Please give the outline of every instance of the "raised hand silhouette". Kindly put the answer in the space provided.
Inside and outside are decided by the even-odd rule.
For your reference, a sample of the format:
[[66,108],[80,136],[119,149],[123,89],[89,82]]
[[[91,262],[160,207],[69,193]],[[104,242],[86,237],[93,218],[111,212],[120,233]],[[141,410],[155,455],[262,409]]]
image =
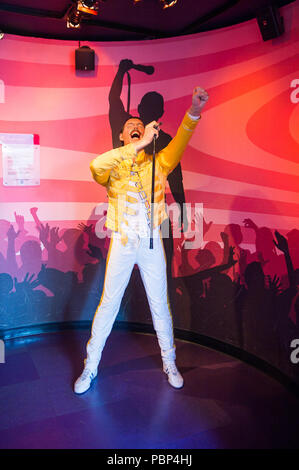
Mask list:
[[121,73],[125,73],[129,71],[133,66],[133,61],[129,59],[124,59],[120,61],[119,66],[119,70]]
[[12,224],[11,224],[9,229],[7,233],[7,236],[9,240],[15,240],[19,235],[21,231],[19,229],[18,232],[16,232]]
[[14,280],[14,284],[16,292],[16,293],[29,294],[39,285],[40,285],[40,282],[37,277],[34,281],[35,274],[26,273],[26,274],[23,280],[19,282],[15,276]]
[[281,251],[284,253],[288,252],[288,243],[286,238],[276,230],[275,229],[275,233],[276,241],[274,238],[273,241],[274,245]]
[[282,285],[278,276],[276,275],[275,275],[272,277],[269,275],[266,276],[266,280],[268,287],[268,289],[275,295],[279,295],[282,291]]
[[89,250],[86,251],[88,255],[92,257],[93,258],[98,259],[100,262],[103,258],[103,257],[101,249],[97,246],[95,246],[89,243],[88,246]]
[[93,225],[93,224],[86,225],[85,223],[81,222],[77,225],[77,228],[83,232],[88,233],[90,233],[92,229]]
[[228,259],[227,263],[230,267],[237,263],[237,261],[238,260],[234,259],[234,254],[235,248],[231,246],[229,248],[229,252]]
[[18,226],[19,231],[25,231],[24,224],[24,216],[20,215],[19,215],[15,212],[14,211],[15,220]]
[[60,242],[61,238],[58,234],[59,230],[59,227],[52,227],[50,231],[50,244],[52,248],[55,248],[58,243]]
[[253,219],[247,218],[243,220],[244,226],[245,228],[249,228],[255,230],[259,229],[258,228],[256,224],[251,220]]
[[42,242],[46,249],[49,245],[49,239],[50,227],[48,223],[45,224],[47,225],[43,225],[41,222],[40,225],[36,226],[36,227],[39,232],[40,241]]
[[[96,235],[95,228],[95,224],[91,224],[87,225],[82,222],[80,223],[79,223],[77,227],[85,234],[87,235],[88,239],[88,244],[92,245],[99,248],[103,245],[102,240]],[[104,231],[106,231],[106,227],[104,227]],[[86,252],[89,254],[87,250]]]

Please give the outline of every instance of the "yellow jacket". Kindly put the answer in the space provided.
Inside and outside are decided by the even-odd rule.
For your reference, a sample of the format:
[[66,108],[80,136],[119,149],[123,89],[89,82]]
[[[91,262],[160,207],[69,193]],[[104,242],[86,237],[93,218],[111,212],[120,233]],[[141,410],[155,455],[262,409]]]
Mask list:
[[[125,214],[135,214],[131,204],[137,203],[140,198],[144,201],[148,217],[150,218],[151,185],[152,179],[152,155],[145,154],[144,149],[136,154],[133,143],[111,150],[100,155],[91,162],[90,167],[93,177],[96,182],[106,187],[108,195],[109,203],[107,215],[106,227],[114,231],[120,231],[121,222],[127,223],[125,219]],[[166,180],[168,175],[178,164],[194,130],[199,119],[192,119],[187,112],[175,136],[166,147],[156,154],[155,177],[154,228],[160,225],[167,217],[165,209],[164,197]],[[136,192],[136,198],[129,195],[128,192]],[[131,181],[135,182],[134,186],[128,183]],[[126,241],[124,238],[124,245]]]

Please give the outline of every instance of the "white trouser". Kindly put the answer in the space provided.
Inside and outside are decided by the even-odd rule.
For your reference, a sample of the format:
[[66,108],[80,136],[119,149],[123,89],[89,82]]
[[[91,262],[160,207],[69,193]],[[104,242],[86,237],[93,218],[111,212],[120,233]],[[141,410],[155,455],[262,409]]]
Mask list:
[[85,361],[85,366],[94,369],[98,366],[106,340],[110,333],[114,322],[119,310],[124,292],[129,282],[134,264],[138,265],[147,296],[158,341],[163,361],[175,361],[175,350],[172,319],[167,292],[167,283],[165,255],[159,228],[154,230],[153,249],[149,249],[149,237],[141,237],[137,234],[130,236],[125,247],[121,242],[119,232],[112,233],[106,264],[106,270],[102,296],[94,317],[92,325],[91,336],[87,344],[87,357]]

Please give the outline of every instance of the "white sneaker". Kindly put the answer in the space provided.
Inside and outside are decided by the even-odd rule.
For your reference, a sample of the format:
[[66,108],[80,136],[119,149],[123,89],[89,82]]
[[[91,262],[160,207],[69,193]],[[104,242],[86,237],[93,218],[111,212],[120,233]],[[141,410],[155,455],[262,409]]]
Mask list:
[[178,370],[176,366],[175,362],[167,362],[163,363],[163,370],[168,376],[168,380],[169,384],[175,388],[182,388],[184,384],[184,381],[182,376]]
[[84,368],[84,369],[82,373],[76,381],[74,385],[74,392],[78,394],[81,394],[88,390],[90,387],[92,380],[96,378],[97,374],[97,369],[93,371],[88,368]]

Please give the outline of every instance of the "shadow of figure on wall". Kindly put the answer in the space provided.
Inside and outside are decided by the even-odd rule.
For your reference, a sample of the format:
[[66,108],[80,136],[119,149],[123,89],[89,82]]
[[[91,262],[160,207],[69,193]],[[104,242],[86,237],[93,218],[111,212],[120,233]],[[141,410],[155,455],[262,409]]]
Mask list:
[[[119,147],[123,144],[118,137],[126,120],[131,117],[130,108],[131,83],[129,71],[137,67],[138,70],[146,72],[149,67],[136,65],[129,59],[124,59],[120,61],[118,70],[112,83],[109,95],[109,121],[111,126],[113,147]],[[145,125],[153,121],[159,121],[164,113],[164,100],[162,95],[155,91],[150,91],[143,96],[138,106],[138,110],[139,116]],[[176,168],[169,174],[167,178],[170,190],[175,201],[180,208],[182,227],[185,231],[187,229],[186,222],[187,218],[183,216],[184,212],[185,197],[181,165],[179,163]],[[170,303],[173,304],[172,268],[173,248],[172,226],[169,218],[163,222],[161,229],[162,237],[167,263],[167,269],[168,287]],[[173,138],[161,128],[156,144],[156,152],[158,152],[167,146]],[[125,74],[128,79],[128,97],[126,110],[122,101],[121,96]],[[153,143],[144,149],[149,154],[153,154]],[[152,66],[152,72],[155,70]]]

